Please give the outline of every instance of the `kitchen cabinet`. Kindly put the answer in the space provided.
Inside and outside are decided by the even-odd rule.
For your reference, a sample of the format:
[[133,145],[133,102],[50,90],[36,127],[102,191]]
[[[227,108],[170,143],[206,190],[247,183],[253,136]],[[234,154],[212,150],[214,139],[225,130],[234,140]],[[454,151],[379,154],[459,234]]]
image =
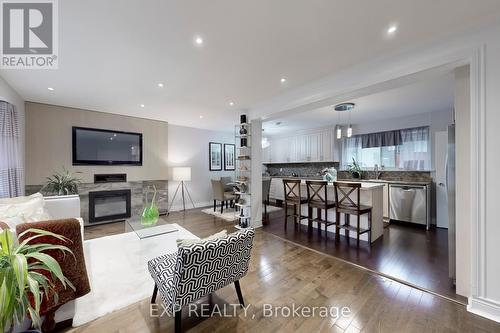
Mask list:
[[277,163],[310,162],[328,162],[335,161],[333,150],[334,150],[334,142],[333,129],[324,129],[290,136],[276,137],[269,138],[270,146],[264,149],[263,158],[263,163]]
[[334,160],[334,156],[333,152],[334,146],[333,142],[334,142],[333,132],[334,131],[330,130],[328,131],[324,131],[320,134],[320,138],[319,136],[320,143],[318,146],[320,147],[319,156],[319,161],[332,161]]
[[389,219],[389,184],[385,183],[384,185],[383,192],[383,215],[384,219]]
[[378,184],[383,185],[382,195],[383,201],[383,215],[384,219],[389,219],[389,185],[387,182],[383,182],[371,181],[371,183],[375,183]]

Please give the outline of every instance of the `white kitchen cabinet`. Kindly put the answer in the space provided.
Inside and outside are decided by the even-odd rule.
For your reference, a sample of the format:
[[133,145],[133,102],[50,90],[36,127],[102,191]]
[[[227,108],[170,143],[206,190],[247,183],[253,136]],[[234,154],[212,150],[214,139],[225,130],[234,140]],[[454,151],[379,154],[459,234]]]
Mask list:
[[375,183],[383,185],[383,217],[388,219],[389,217],[389,184],[385,182],[379,182],[381,183],[375,182],[373,183]]
[[387,183],[384,184],[383,193],[383,217],[389,219],[389,184]]
[[308,161],[318,162],[319,161],[325,161],[321,158],[323,158],[322,151],[322,134],[320,133],[316,133],[308,135],[308,143],[307,156],[306,156]]
[[270,163],[312,162],[330,162],[335,160],[333,152],[334,148],[334,142],[333,129],[323,129],[312,132],[283,137],[273,137],[269,139],[270,143],[270,147],[266,148],[263,154],[263,161]]
[[306,135],[302,135],[292,138],[292,146],[291,144],[292,149],[295,148],[295,153],[291,160],[293,162],[297,162],[308,161],[309,149],[309,137]]
[[333,130],[328,130],[320,133],[320,140],[319,145],[318,145],[320,149],[319,156],[319,161],[334,161],[333,148]]

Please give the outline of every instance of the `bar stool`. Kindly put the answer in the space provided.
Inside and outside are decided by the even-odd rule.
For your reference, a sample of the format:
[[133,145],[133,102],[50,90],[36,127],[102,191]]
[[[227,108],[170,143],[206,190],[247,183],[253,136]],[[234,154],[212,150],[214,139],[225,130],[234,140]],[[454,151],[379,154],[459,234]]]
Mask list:
[[[327,231],[328,226],[336,224],[335,222],[328,221],[328,209],[335,208],[335,201],[329,201],[327,195],[327,189],[328,181],[306,181],[308,210],[309,232],[312,228],[312,222],[317,222],[318,226],[318,233],[321,234],[321,224],[325,224],[325,236]],[[313,219],[313,210],[315,207],[317,210],[317,217]],[[325,210],[324,219],[321,218],[322,214],[322,210]]]
[[[349,241],[349,232],[353,231],[357,233],[357,245],[359,248],[360,235],[368,232],[368,241],[371,247],[371,233],[372,207],[370,206],[360,204],[360,193],[361,185],[360,183],[334,182],[336,209],[336,241],[340,240],[340,229],[346,230],[346,235]],[[368,228],[366,229],[360,227],[360,216],[364,214],[368,214]],[[350,215],[357,215],[357,222],[356,226],[351,226],[350,221]],[[344,213],[344,224],[340,224],[340,214]],[[353,193],[356,193],[355,201],[349,196]]]
[[[302,198],[301,193],[301,179],[283,179],[284,189],[285,218],[284,225],[286,231],[287,225],[288,217],[293,216],[296,224],[298,220],[299,226],[302,219],[306,219],[309,217],[301,215],[301,205],[307,203],[307,198]],[[288,206],[293,204],[293,214],[288,214]],[[296,210],[298,206],[298,211]]]

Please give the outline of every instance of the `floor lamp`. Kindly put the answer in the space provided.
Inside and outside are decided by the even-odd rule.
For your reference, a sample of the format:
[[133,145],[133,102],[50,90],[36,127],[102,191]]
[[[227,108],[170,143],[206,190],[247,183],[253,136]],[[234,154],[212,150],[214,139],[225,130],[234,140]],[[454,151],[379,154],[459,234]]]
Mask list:
[[181,189],[182,202],[183,206],[183,211],[187,210],[186,209],[185,195],[186,193],[194,209],[195,206],[185,183],[186,182],[191,180],[191,167],[174,167],[172,177],[173,181],[179,181],[179,183],[173,197],[168,210],[168,215],[174,202],[179,189]]

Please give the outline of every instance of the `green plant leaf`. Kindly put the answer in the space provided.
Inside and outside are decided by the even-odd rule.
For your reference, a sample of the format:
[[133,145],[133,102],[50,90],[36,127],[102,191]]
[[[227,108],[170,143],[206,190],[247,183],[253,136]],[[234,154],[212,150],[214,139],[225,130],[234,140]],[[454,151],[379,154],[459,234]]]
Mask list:
[[66,286],[66,280],[63,274],[60,266],[58,262],[52,257],[51,256],[44,253],[30,253],[25,255],[28,258],[33,258],[39,261],[49,268],[49,269],[54,276],[62,283],[65,288]]
[[13,256],[12,262],[12,266],[18,286],[19,290],[24,290],[27,281],[28,275],[28,266],[27,261],[25,256],[20,254],[17,254]]
[[[62,251],[64,255],[68,253],[74,256],[70,249],[62,245],[48,244],[28,244],[34,239],[44,236],[50,236],[63,241],[67,241],[66,237],[38,229],[29,229],[21,235],[25,236],[30,232],[35,234],[20,244],[14,244],[13,239],[13,234],[9,231],[0,232],[0,333],[11,328],[12,323],[22,321],[28,312],[31,317],[34,326],[39,327],[40,323],[39,312],[43,296],[53,295],[55,301],[59,296],[54,288],[54,281],[59,280],[64,287],[68,286],[74,289],[73,285],[63,274],[59,263],[51,256],[41,251],[56,250]],[[43,270],[50,273],[49,277],[34,270]],[[28,296],[31,292],[33,296],[33,305]],[[34,260],[28,264],[28,259]]]
[[43,291],[43,293],[45,296],[48,301],[48,299],[51,290],[54,290],[54,286],[50,280],[48,280],[46,276],[37,272],[30,272],[29,275],[31,278],[38,282],[38,284],[42,287]]
[[13,234],[10,230],[6,229],[7,230],[3,230],[0,234],[0,244],[2,252],[5,255],[9,255],[12,253],[12,249],[14,244],[13,238]]
[[40,309],[41,300],[41,296],[38,282],[34,278],[29,275],[27,277],[28,287],[33,296],[35,307],[36,312],[39,313]]
[[21,248],[25,247],[28,243],[37,238],[45,236],[50,236],[58,239],[65,242],[71,241],[67,238],[63,236],[44,230],[33,228],[26,230],[17,236],[20,239],[30,233],[33,233],[37,235],[33,236],[32,236],[24,240],[23,241],[19,246],[19,248]]

